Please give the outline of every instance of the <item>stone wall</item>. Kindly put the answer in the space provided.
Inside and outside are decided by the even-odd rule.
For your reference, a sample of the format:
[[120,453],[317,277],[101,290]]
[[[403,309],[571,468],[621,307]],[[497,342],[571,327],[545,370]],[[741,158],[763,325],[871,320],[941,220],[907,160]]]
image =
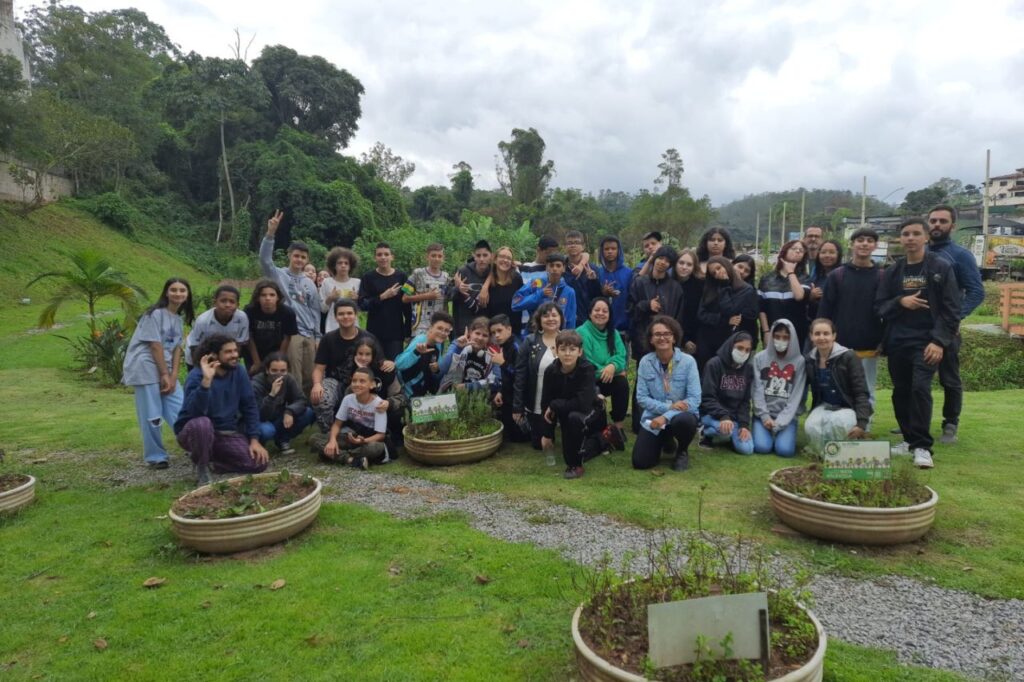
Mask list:
[[[10,173],[10,168],[12,164],[20,166],[20,162],[6,155],[0,155],[0,200],[23,202],[30,202],[34,199],[31,187],[25,188],[16,183]],[[44,181],[44,202],[52,202],[61,197],[72,195],[74,189],[73,182],[67,178],[50,174]]]

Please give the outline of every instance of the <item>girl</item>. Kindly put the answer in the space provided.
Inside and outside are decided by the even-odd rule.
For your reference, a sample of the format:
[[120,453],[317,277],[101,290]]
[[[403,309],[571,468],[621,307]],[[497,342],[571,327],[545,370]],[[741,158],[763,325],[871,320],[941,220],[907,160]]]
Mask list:
[[279,352],[286,356],[291,337],[298,333],[295,313],[292,308],[284,303],[284,295],[277,283],[269,279],[263,279],[256,282],[251,299],[245,310],[249,325],[249,342],[242,347],[250,376],[254,376],[263,369],[263,360],[272,353]]
[[732,260],[734,268],[744,281],[752,286],[756,286],[756,265],[753,257],[748,254],[739,254]]
[[357,269],[358,259],[352,251],[343,247],[335,247],[329,253],[326,260],[327,270],[331,275],[324,279],[319,288],[321,303],[321,311],[326,314],[324,328],[326,333],[338,328],[338,324],[332,310],[334,302],[342,298],[353,300],[358,300],[358,294],[360,286],[360,279],[349,275]]
[[702,401],[700,407],[702,426],[702,438],[698,445],[703,449],[712,449],[714,437],[729,438],[735,451],[743,455],[750,455],[753,451],[753,441],[750,429],[750,403],[753,378],[753,367],[749,360],[753,345],[752,335],[742,331],[734,334],[720,347],[716,356],[709,361],[704,371],[701,391]]
[[853,439],[863,439],[872,415],[870,397],[861,363],[855,352],[837,343],[834,323],[830,319],[818,318],[811,323],[810,332],[812,349],[806,358],[807,371],[812,395],[812,409],[804,425],[813,451],[820,453],[824,443],[832,440]]
[[700,266],[696,253],[693,249],[685,249],[679,255],[675,269],[675,276],[683,291],[682,312],[677,318],[681,325],[683,334],[682,350],[690,355],[694,355],[696,351],[696,343],[699,324],[698,317],[698,311],[704,286],[704,273]]
[[629,395],[629,387],[626,375],[626,348],[621,336],[611,325],[611,304],[607,298],[599,297],[592,300],[589,309],[589,319],[577,329],[582,339],[584,356],[596,367],[597,390],[602,395],[611,397],[613,423],[621,429],[624,425],[624,419],[628,409]]
[[128,346],[123,366],[123,384],[135,387],[134,399],[143,443],[144,460],[153,468],[166,469],[169,465],[167,451],[162,442],[162,426],[164,422],[173,425],[182,406],[184,394],[178,378],[182,355],[183,323],[192,324],[194,317],[192,291],[187,279],[171,278],[166,281],[158,301],[140,317]]
[[[560,308],[552,301],[540,304],[533,316],[531,326],[534,332],[526,338],[517,356],[513,397],[513,420],[522,425],[525,416],[525,430],[529,430],[533,448],[541,451],[544,431],[542,421],[541,402],[544,372],[555,361],[555,340],[564,322],[564,316]],[[548,460],[554,463],[553,454]]]
[[393,444],[394,448],[389,448],[389,457],[381,463],[386,463],[398,457],[395,448],[404,446],[403,423],[403,413],[408,404],[397,376],[397,371],[392,363],[387,361],[378,343],[368,335],[361,338],[355,347],[354,361],[356,368],[372,369],[375,378],[373,392],[383,400],[377,407],[388,414],[387,433],[389,445]]
[[704,289],[698,311],[699,324],[697,346],[697,364],[702,374],[705,366],[717,353],[725,341],[737,331],[756,332],[758,308],[756,291],[742,280],[735,271],[730,260],[724,257],[711,257],[707,263]]
[[511,321],[514,336],[519,337],[522,331],[523,322],[522,313],[512,311],[511,305],[513,296],[523,285],[522,275],[515,269],[514,254],[510,247],[502,246],[495,253],[488,282],[487,292],[486,313],[490,318],[499,315],[507,315]]
[[795,455],[798,420],[798,414],[802,411],[806,376],[804,358],[798,345],[794,327],[790,321],[783,319],[774,324],[771,331],[771,343],[754,357],[752,400],[754,407],[753,434],[755,452],[764,454],[774,452],[781,457],[791,457]]
[[761,305],[760,320],[760,330],[765,346],[770,345],[770,328],[779,319],[792,320],[796,329],[800,349],[802,348],[807,334],[807,329],[803,321],[807,319],[807,309],[810,287],[800,280],[805,275],[807,254],[806,247],[798,240],[791,240],[783,245],[773,270],[762,277],[758,286]]
[[735,256],[735,251],[730,233],[724,227],[712,227],[701,236],[697,249],[697,256],[703,267],[711,257],[722,257],[732,260]]
[[838,241],[830,239],[824,242],[819,249],[818,255],[814,263],[813,276],[809,278],[807,282],[810,286],[808,309],[807,315],[809,320],[816,319],[819,303],[823,295],[827,275],[842,264],[843,250],[841,245]]

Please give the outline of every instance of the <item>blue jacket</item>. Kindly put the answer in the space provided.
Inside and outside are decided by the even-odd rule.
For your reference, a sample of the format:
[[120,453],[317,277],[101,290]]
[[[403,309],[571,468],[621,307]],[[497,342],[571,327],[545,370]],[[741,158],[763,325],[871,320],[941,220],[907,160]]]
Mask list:
[[176,434],[180,433],[189,420],[203,416],[210,418],[215,431],[234,431],[243,433],[250,438],[259,438],[259,414],[257,404],[247,372],[240,366],[230,370],[223,376],[215,375],[208,389],[201,386],[203,376],[201,367],[196,367],[189,372],[185,383],[183,404],[173,428]]
[[617,259],[614,270],[608,270],[605,266],[603,260],[596,269],[599,284],[603,287],[606,283],[610,283],[619,291],[619,295],[611,298],[612,323],[615,329],[622,331],[629,331],[629,320],[627,310],[628,299],[630,288],[634,275],[634,271],[624,264],[624,255],[620,240],[616,237],[607,237],[602,240],[598,251],[599,255],[603,253],[604,244],[612,240],[619,246]]
[[556,287],[552,297],[546,297],[543,292],[548,283],[547,272],[534,274],[524,280],[524,284],[513,297],[511,307],[513,311],[527,311],[531,314],[543,303],[552,301],[563,311],[564,319],[563,329],[576,329],[576,293],[563,277]]
[[395,359],[395,366],[401,384],[406,395],[410,397],[422,396],[436,391],[440,377],[440,372],[436,374],[430,372],[429,366],[431,362],[436,361],[440,363],[443,349],[442,344],[435,344],[433,348],[435,353],[431,355],[421,355],[416,351],[417,345],[427,343],[427,334],[417,334],[406,347]]
[[984,300],[985,294],[979,269],[971,252],[967,249],[947,238],[940,240],[934,240],[930,242],[928,250],[946,260],[952,265],[958,287],[962,293],[960,316],[961,320],[969,316]]
[[702,396],[700,379],[696,363],[693,357],[676,348],[671,362],[668,393],[666,392],[661,364],[654,352],[646,354],[641,360],[638,367],[636,392],[637,402],[643,409],[641,423],[646,430],[654,432],[648,426],[650,419],[661,416],[670,419],[681,412],[670,408],[673,402],[683,400],[687,402],[688,412],[698,416]]

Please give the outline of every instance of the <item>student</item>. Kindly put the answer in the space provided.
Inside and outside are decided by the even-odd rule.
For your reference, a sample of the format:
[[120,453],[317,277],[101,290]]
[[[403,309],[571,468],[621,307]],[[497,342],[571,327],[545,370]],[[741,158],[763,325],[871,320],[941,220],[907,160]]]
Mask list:
[[489,344],[490,338],[489,319],[485,317],[478,317],[471,322],[462,335],[451,344],[440,362],[440,373],[442,377],[438,392],[447,392],[455,388],[469,390],[488,390],[499,381],[498,370],[493,364]]
[[325,336],[317,349],[313,374],[313,386],[311,390],[310,399],[322,432],[326,432],[329,428],[355,367],[354,360],[355,351],[359,340],[368,334],[357,326],[357,315],[355,302],[348,299],[338,299],[334,305],[334,314],[339,327]]
[[807,317],[809,321],[822,316],[819,311],[820,305],[829,274],[842,265],[843,251],[841,244],[837,240],[829,239],[820,244],[816,258],[810,262],[810,273],[803,283],[809,286],[808,294]]
[[431,321],[431,325],[427,331],[414,337],[394,362],[405,394],[409,397],[419,397],[437,392],[440,380],[440,361],[445,343],[452,333],[453,323],[451,316],[444,312],[434,312]]
[[412,304],[412,335],[424,333],[429,327],[432,316],[435,312],[446,311],[451,277],[443,269],[445,259],[444,246],[439,243],[431,243],[426,250],[427,267],[416,268],[402,288],[402,301],[407,304]]
[[239,310],[240,291],[232,285],[221,285],[213,292],[214,307],[205,311],[196,318],[186,341],[186,362],[191,368],[195,363],[193,356],[196,348],[207,338],[215,334],[225,335],[235,340],[241,348],[247,345],[249,340],[249,322],[245,313]]
[[611,326],[611,305],[607,298],[599,297],[592,300],[589,309],[589,319],[577,329],[582,339],[584,357],[595,366],[597,374],[597,390],[600,395],[611,398],[611,411],[613,423],[620,429],[624,427],[624,420],[628,410],[630,393],[626,372],[626,347],[619,333]]
[[267,278],[256,282],[250,302],[244,310],[249,323],[249,342],[244,348],[244,354],[249,374],[253,376],[264,369],[263,358],[276,351],[286,355],[291,337],[298,334],[295,312],[283,303],[283,294],[276,282]]
[[795,239],[784,244],[780,251],[774,269],[762,276],[758,286],[758,292],[760,299],[760,332],[765,348],[770,344],[770,329],[778,319],[785,319],[792,321],[796,329],[800,348],[803,348],[807,334],[806,325],[810,286],[800,281],[806,270],[807,251],[802,242]]
[[355,368],[365,368],[373,371],[374,377],[373,393],[383,400],[377,407],[387,413],[387,441],[389,445],[389,456],[381,463],[387,463],[398,457],[398,448],[404,447],[403,418],[409,402],[402,389],[394,363],[387,361],[378,343],[368,334],[359,340],[354,357]]
[[720,437],[730,439],[734,450],[741,455],[752,455],[754,446],[750,426],[750,405],[753,380],[753,366],[749,361],[753,343],[751,335],[745,332],[735,332],[721,347],[717,355],[709,361],[704,371],[702,385],[702,397],[700,409],[703,428],[702,437],[698,444],[703,450],[714,447],[714,439]]
[[316,346],[321,337],[320,324],[321,304],[319,294],[313,281],[303,274],[303,269],[309,261],[309,250],[307,245],[296,240],[288,246],[288,268],[274,266],[273,257],[275,237],[284,215],[279,209],[268,221],[266,234],[260,245],[259,259],[264,276],[277,282],[284,295],[284,303],[295,311],[298,334],[292,338],[287,347],[290,370],[307,395],[312,387],[312,372],[315,358]]
[[934,441],[930,433],[932,406],[931,383],[947,347],[956,343],[960,320],[961,296],[953,268],[945,258],[925,250],[928,236],[923,219],[910,217],[900,225],[900,242],[906,255],[885,271],[876,296],[876,311],[887,323],[882,349],[888,356],[888,367],[893,386],[892,401],[895,413],[904,441],[893,449],[895,453],[913,455],[915,465],[921,468],[934,467],[931,449]]
[[370,463],[379,464],[388,459],[389,453],[386,443],[387,417],[386,412],[378,409],[383,399],[371,393],[375,380],[372,370],[360,367],[353,371],[350,387],[351,391],[342,401],[330,431],[323,453],[326,460],[337,461],[344,456],[344,463],[365,470],[369,468]]
[[650,231],[643,236],[641,244],[643,255],[640,261],[633,270],[634,277],[648,275],[650,270],[651,258],[662,246],[663,237],[661,233],[657,231]]
[[602,294],[597,272],[589,265],[589,255],[586,251],[586,240],[584,234],[577,230],[571,230],[565,234],[564,238],[566,259],[565,271],[563,277],[566,282],[574,291],[576,304],[574,319],[579,320],[585,319],[591,299]]
[[329,276],[323,279],[319,287],[319,293],[321,300],[321,311],[326,314],[324,332],[330,332],[337,329],[337,323],[334,317],[333,304],[340,299],[358,300],[361,279],[351,276],[358,268],[359,260],[355,253],[345,247],[335,247],[328,253],[326,261]]
[[556,423],[561,426],[562,455],[566,467],[563,478],[576,479],[584,475],[583,463],[609,449],[623,450],[625,441],[621,429],[615,426],[607,427],[603,402],[598,400],[595,384],[595,367],[582,354],[582,339],[575,330],[559,331],[555,341],[557,358],[544,372],[543,386],[540,406],[543,417],[542,449],[552,449]]
[[563,279],[567,261],[566,255],[561,254],[550,254],[548,258],[545,275],[532,277],[519,289],[512,301],[512,310],[533,313],[545,302],[554,302],[563,313],[566,328],[575,328],[577,306],[575,290]]
[[751,255],[744,253],[740,253],[732,260],[734,269],[740,276],[742,280],[753,287],[756,287],[756,263]]
[[314,286],[318,286],[317,280],[318,272],[316,266],[312,263],[307,263],[303,269],[303,274],[313,282]]
[[489,328],[491,336],[491,346],[492,363],[499,368],[499,380],[492,388],[492,400],[495,406],[499,410],[504,427],[503,438],[506,442],[525,442],[529,440],[529,435],[523,433],[519,426],[512,417],[513,411],[514,379],[519,350],[519,339],[513,332],[512,322],[507,315],[499,314],[489,319]]
[[728,258],[715,256],[710,258],[705,265],[706,271],[704,289],[698,309],[697,358],[698,368],[701,372],[730,336],[738,331],[746,331],[753,338],[757,328],[758,302],[756,290],[741,280]]
[[165,422],[173,426],[185,397],[178,380],[182,353],[183,321],[190,325],[194,318],[193,302],[191,288],[186,279],[170,278],[165,282],[160,298],[139,319],[125,353],[122,383],[133,387],[136,411],[142,438],[144,461],[155,469],[166,469],[169,465],[167,451],[163,444],[162,427]]
[[805,361],[798,343],[793,323],[785,319],[780,319],[772,326],[770,343],[754,357],[752,397],[754,409],[753,430],[754,451],[760,454],[775,453],[783,458],[795,456],[799,414],[802,410],[806,378]]
[[712,257],[721,257],[731,261],[736,255],[731,236],[728,230],[722,227],[712,227],[703,233],[700,239],[696,251],[703,270],[708,262]]
[[253,393],[258,406],[260,420],[259,429],[260,442],[264,444],[273,439],[282,455],[289,455],[295,452],[291,444],[315,419],[313,411],[295,379],[289,373],[287,357],[283,353],[275,352],[266,356],[264,370],[252,378]]
[[635,469],[648,469],[657,465],[664,450],[675,451],[672,469],[680,473],[689,468],[688,448],[698,429],[698,409],[701,402],[701,387],[695,361],[692,356],[684,353],[678,348],[682,340],[682,332],[676,320],[665,315],[658,315],[651,321],[646,334],[650,351],[641,358],[637,375],[637,402],[642,410],[641,429],[637,436],[632,455],[632,464]]
[[611,324],[613,329],[628,335],[630,324],[628,312],[628,298],[634,275],[633,270],[625,264],[621,242],[616,236],[605,236],[600,243],[599,252],[601,259],[596,271],[600,289],[600,294],[611,302]]
[[555,342],[559,331],[564,325],[564,316],[560,307],[551,302],[541,303],[533,315],[531,327],[533,333],[524,340],[520,347],[516,362],[513,401],[513,419],[525,431],[530,433],[532,447],[537,450],[542,450],[541,440],[543,433],[541,402],[545,370],[555,361]]
[[462,331],[474,319],[486,310],[486,305],[477,300],[481,290],[490,275],[492,255],[490,244],[485,240],[480,240],[475,244],[472,264],[465,264],[457,270],[453,277],[452,300],[452,315],[454,323],[454,329]]
[[683,341],[681,345],[683,351],[690,355],[695,355],[699,324],[698,315],[700,303],[704,288],[704,274],[700,267],[696,252],[692,249],[685,249],[679,253],[675,268],[675,277],[683,292],[681,311],[677,319],[681,326],[683,334]]
[[523,279],[521,275],[515,268],[514,254],[511,248],[507,246],[502,246],[496,250],[491,268],[487,297],[486,309],[488,317],[492,318],[499,315],[507,316],[511,321],[513,333],[518,338],[521,334],[523,323],[523,313],[512,311],[512,301],[516,293],[523,286]]
[[375,248],[376,269],[363,276],[360,284],[359,305],[361,309],[367,311],[366,330],[374,336],[381,345],[387,358],[392,361],[402,350],[405,338],[409,336],[411,308],[408,303],[403,302],[402,287],[408,279],[405,273],[392,267],[393,253],[389,245],[380,241]]
[[819,318],[812,322],[810,330],[812,349],[806,358],[806,369],[812,396],[812,409],[804,423],[811,450],[819,454],[825,443],[834,440],[863,439],[873,412],[861,364],[855,353],[836,342],[835,326],[829,319]]
[[268,462],[268,453],[260,442],[259,416],[256,402],[247,372],[239,367],[239,354],[237,342],[224,335],[214,335],[207,338],[197,350],[198,366],[189,373],[185,387],[183,405],[173,426],[179,445],[190,454],[196,469],[198,487],[210,482],[210,471],[219,472],[258,473],[265,469]]

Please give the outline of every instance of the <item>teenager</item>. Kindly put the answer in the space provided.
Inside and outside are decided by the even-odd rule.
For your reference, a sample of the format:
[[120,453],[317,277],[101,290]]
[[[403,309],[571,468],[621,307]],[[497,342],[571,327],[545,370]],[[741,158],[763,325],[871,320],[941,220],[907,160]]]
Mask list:
[[696,252],[692,249],[685,249],[679,253],[675,268],[675,279],[679,283],[683,293],[681,312],[677,318],[681,326],[683,333],[682,349],[689,355],[695,355],[696,351],[699,324],[698,315],[699,307],[704,288],[704,274],[700,267]]
[[807,321],[821,317],[820,310],[820,303],[823,297],[829,274],[842,265],[843,259],[843,247],[838,241],[830,239],[821,243],[816,258],[810,262],[810,273],[804,283],[808,285]]
[[264,369],[263,359],[275,351],[286,355],[291,338],[298,334],[295,312],[283,302],[284,295],[277,283],[269,279],[263,279],[258,281],[254,287],[251,300],[244,310],[249,323],[249,343],[243,347],[245,362],[251,377]]
[[287,247],[288,267],[276,267],[273,262],[273,253],[276,234],[284,215],[279,209],[268,221],[266,234],[260,245],[259,257],[263,275],[276,282],[284,293],[284,302],[295,312],[298,334],[292,337],[287,347],[290,370],[302,386],[304,393],[308,394],[312,387],[312,373],[317,344],[322,336],[320,329],[321,304],[319,294],[314,282],[304,275],[303,270],[309,259],[309,250],[307,245],[299,241],[294,241]]
[[260,433],[258,408],[247,372],[239,366],[239,352],[237,343],[225,335],[215,335],[206,339],[197,351],[198,366],[191,370],[186,380],[183,405],[173,426],[179,445],[190,454],[196,469],[198,486],[209,484],[211,470],[215,472],[259,473],[267,467],[268,453],[259,440]]
[[835,325],[829,319],[819,318],[811,323],[810,333],[812,348],[806,359],[806,369],[812,397],[812,408],[805,422],[805,429],[811,449],[819,454],[826,442],[834,440],[855,440],[864,438],[872,415],[872,408],[861,364],[855,353],[836,342]]
[[731,335],[738,331],[746,331],[753,339],[757,329],[758,301],[756,290],[744,282],[735,271],[730,260],[720,256],[713,256],[705,264],[706,272],[703,291],[698,309],[697,351],[696,356],[698,368],[702,373],[707,364],[718,352]]
[[798,427],[798,415],[802,411],[806,378],[805,360],[798,342],[794,326],[789,320],[780,319],[772,326],[770,342],[764,349],[756,354],[753,361],[753,386],[751,391],[754,415],[752,432],[755,452],[762,454],[774,453],[782,457],[793,457],[796,453],[796,442]]
[[698,444],[703,449],[712,449],[716,438],[728,439],[737,453],[744,455],[752,455],[754,447],[752,434],[750,430],[751,400],[754,370],[750,358],[753,347],[753,339],[748,332],[735,332],[720,348],[717,355],[709,361],[703,372],[700,411],[703,428],[702,437]]
[[595,386],[595,366],[583,357],[582,339],[576,331],[569,330],[558,333],[555,342],[557,359],[545,370],[540,408],[543,418],[542,449],[553,448],[555,424],[560,425],[563,460],[566,466],[563,478],[576,479],[584,474],[583,463],[609,449],[624,450],[624,436],[618,426],[607,427],[604,405],[598,398]]
[[437,392],[440,380],[440,364],[445,342],[449,339],[453,329],[453,321],[450,315],[440,311],[433,314],[430,326],[427,331],[414,337],[394,362],[405,394],[409,397],[419,397]]
[[174,425],[185,397],[178,380],[182,356],[183,323],[193,324],[194,312],[191,288],[186,279],[170,278],[165,283],[159,299],[139,319],[125,353],[122,383],[134,387],[134,400],[142,439],[144,461],[154,468],[163,469],[169,467],[167,451],[163,443],[162,428],[164,423]]
[[357,327],[358,316],[355,302],[348,299],[338,299],[334,305],[334,315],[338,328],[324,336],[316,352],[313,374],[313,384],[310,394],[310,400],[322,432],[326,432],[330,426],[355,367],[354,360],[355,351],[359,340],[368,333]]
[[499,369],[492,363],[492,354],[489,348],[490,336],[489,319],[485,317],[478,317],[471,322],[462,335],[454,340],[441,360],[439,369],[442,376],[439,391],[446,392],[455,388],[470,390],[489,390],[500,381]]
[[596,269],[598,282],[600,286],[600,294],[611,302],[611,324],[613,329],[628,334],[630,326],[628,311],[628,298],[634,274],[633,270],[625,264],[621,242],[616,236],[606,236],[601,240],[599,249],[600,263]]
[[641,246],[643,255],[640,261],[635,267],[633,271],[634,277],[649,274],[651,262],[651,257],[661,248],[663,240],[662,234],[657,231],[650,231],[644,235],[641,242]]
[[923,219],[910,217],[900,225],[900,242],[906,255],[885,271],[876,296],[876,311],[887,323],[882,349],[888,356],[888,367],[893,386],[892,401],[897,421],[903,435],[903,442],[894,448],[895,453],[912,453],[915,465],[921,468],[934,467],[931,449],[934,441],[930,433],[932,409],[931,382],[947,349],[956,343],[960,320],[961,297],[954,271],[945,258],[926,251],[928,236]]
[[239,310],[240,292],[236,287],[229,285],[221,285],[215,290],[213,298],[214,306],[200,314],[196,319],[186,340],[186,363],[190,368],[195,364],[193,357],[196,348],[207,338],[216,334],[225,335],[235,340],[241,349],[249,343],[249,322],[245,313]]
[[486,305],[479,301],[478,297],[491,272],[492,251],[489,243],[485,240],[479,240],[474,247],[472,263],[464,265],[457,270],[453,276],[452,299],[452,315],[454,323],[454,328],[460,332],[468,326],[470,322],[486,310]]
[[756,264],[752,256],[748,254],[740,253],[732,260],[734,269],[740,276],[742,280],[753,287],[757,287],[756,272]]
[[495,251],[489,279],[488,298],[486,307],[487,315],[492,318],[499,315],[505,315],[510,319],[514,336],[520,337],[523,326],[523,314],[512,310],[512,302],[516,293],[523,285],[523,277],[515,268],[514,253],[510,247],[502,246]]
[[259,427],[260,442],[264,444],[273,440],[282,455],[289,455],[296,452],[290,443],[315,421],[314,413],[300,387],[293,377],[289,373],[287,357],[279,352],[269,353],[264,362],[264,370],[256,374],[252,380],[253,393],[258,405],[260,422]]
[[540,304],[533,316],[531,326],[533,333],[524,340],[517,357],[513,396],[513,420],[530,433],[532,447],[537,450],[542,450],[543,423],[541,401],[545,371],[555,360],[555,340],[564,323],[564,316],[561,309],[554,303],[549,302]]
[[491,347],[492,363],[498,367],[499,379],[492,388],[492,402],[498,410],[504,427],[503,438],[506,442],[527,442],[529,438],[512,417],[515,373],[519,350],[519,338],[513,331],[512,322],[507,315],[499,314],[489,319],[489,329],[491,336]]
[[585,320],[590,300],[595,297],[601,295],[601,288],[597,272],[591,267],[586,249],[586,240],[584,234],[577,230],[571,230],[565,234],[564,240],[566,259],[566,268],[563,276],[565,281],[574,291],[576,302],[574,320]]
[[607,298],[599,297],[592,300],[588,312],[588,319],[577,330],[582,339],[584,357],[596,367],[597,392],[602,396],[611,398],[611,408],[612,422],[620,429],[624,427],[624,420],[628,410],[630,393],[626,372],[627,350],[621,336],[611,323],[611,315],[612,305]]
[[530,277],[517,292],[512,302],[512,311],[524,311],[532,313],[546,302],[554,302],[563,313],[566,328],[574,328],[576,321],[576,292],[563,278],[567,261],[565,254],[549,254],[545,273]]
[[387,358],[392,361],[402,350],[405,338],[409,337],[411,309],[408,303],[403,302],[402,287],[407,281],[406,274],[392,266],[394,256],[390,246],[384,242],[378,242],[375,248],[375,256],[376,269],[363,276],[360,286],[359,305],[362,310],[367,311],[366,330],[373,335],[381,345]]
[[760,299],[760,331],[763,342],[766,347],[770,344],[770,329],[778,319],[789,319],[796,328],[800,349],[804,345],[807,333],[806,325],[810,286],[801,280],[806,271],[807,250],[799,240],[791,240],[781,247],[774,269],[763,275],[758,285],[758,292]]
[[706,264],[711,258],[720,257],[731,261],[736,255],[732,239],[728,230],[722,227],[712,227],[703,233],[696,249],[697,255],[702,267],[706,269]]
[[371,462],[377,464],[388,460],[389,452],[386,443],[387,418],[386,411],[379,409],[382,399],[372,392],[375,380],[372,370],[365,368],[358,368],[353,372],[350,386],[351,392],[342,399],[322,454],[328,461],[341,461],[356,468],[368,469]]
[[518,267],[521,274],[544,272],[546,268],[547,258],[551,254],[559,252],[559,244],[557,240],[550,236],[545,235],[539,238],[535,250],[535,259],[531,262],[523,263]]
[[444,246],[439,243],[431,243],[426,250],[426,267],[415,268],[402,288],[402,302],[412,305],[412,335],[423,333],[429,328],[432,315],[439,311],[446,311],[451,278],[443,268],[445,260]]
[[354,369],[362,368],[371,370],[374,376],[373,393],[383,400],[377,407],[387,413],[387,435],[388,455],[382,463],[387,463],[398,457],[398,448],[404,447],[403,419],[409,403],[398,378],[398,372],[393,362],[388,362],[380,346],[368,333],[357,342],[354,358]]
[[334,247],[327,255],[326,263],[329,275],[323,279],[319,287],[319,293],[321,300],[321,310],[326,316],[324,327],[326,333],[337,329],[337,323],[334,318],[333,305],[336,301],[341,299],[358,300],[358,296],[361,282],[359,278],[355,277],[351,274],[357,272],[359,260],[355,253],[345,247]]
[[701,387],[695,361],[692,356],[684,353],[678,347],[682,341],[682,332],[677,321],[665,315],[657,315],[648,327],[646,335],[650,352],[642,357],[637,372],[637,401],[642,410],[641,429],[637,436],[632,455],[632,466],[637,469],[648,469],[657,465],[662,452],[674,448],[673,470],[681,472],[689,468],[688,448],[698,429],[698,409],[701,402]]

